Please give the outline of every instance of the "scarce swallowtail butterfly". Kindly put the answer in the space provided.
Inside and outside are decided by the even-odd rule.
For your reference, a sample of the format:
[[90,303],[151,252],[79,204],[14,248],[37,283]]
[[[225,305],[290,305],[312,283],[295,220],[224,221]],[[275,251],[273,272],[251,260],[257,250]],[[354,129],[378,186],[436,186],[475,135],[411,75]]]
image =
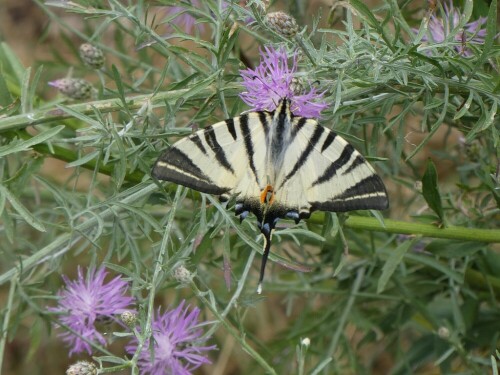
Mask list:
[[231,195],[236,197],[235,212],[242,221],[250,212],[255,215],[264,240],[264,249],[257,292],[261,292],[266,262],[269,254],[272,234],[279,218],[291,219],[298,223],[301,219],[308,218],[314,210],[341,212],[362,209],[387,209],[388,199],[384,183],[360,153],[334,132],[318,124],[316,120],[292,115],[290,107],[290,99],[284,98],[279,103],[275,111],[249,112],[204,128],[176,142],[159,157],[152,170],[152,176],[158,179],[173,182],[204,193],[219,195],[222,201],[227,201]]

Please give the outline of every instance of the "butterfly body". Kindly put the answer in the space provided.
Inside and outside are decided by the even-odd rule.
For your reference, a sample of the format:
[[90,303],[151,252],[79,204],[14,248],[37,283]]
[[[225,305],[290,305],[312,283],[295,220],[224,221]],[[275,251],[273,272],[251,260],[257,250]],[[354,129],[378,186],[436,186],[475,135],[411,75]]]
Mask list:
[[279,218],[293,219],[297,224],[301,219],[308,218],[313,211],[319,210],[340,212],[361,209],[384,209],[389,206],[384,184],[374,170],[352,146],[332,131],[318,124],[316,120],[292,115],[290,101],[284,97],[273,112],[250,112],[235,118],[226,120],[205,128],[175,143],[161,155],[153,167],[152,175],[158,179],[177,183],[204,193],[220,195],[223,200],[236,195],[235,213],[243,220],[251,212],[256,216],[259,227],[265,239],[260,281],[262,280],[271,242],[271,235]]

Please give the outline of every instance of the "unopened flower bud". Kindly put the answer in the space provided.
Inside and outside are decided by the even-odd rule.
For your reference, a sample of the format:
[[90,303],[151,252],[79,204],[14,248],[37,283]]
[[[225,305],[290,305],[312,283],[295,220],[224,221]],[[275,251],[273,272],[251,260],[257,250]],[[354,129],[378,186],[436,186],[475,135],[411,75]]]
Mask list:
[[48,84],[53,87],[57,88],[61,93],[70,98],[75,100],[86,99],[90,98],[93,94],[95,90],[91,84],[85,80],[82,79],[70,78],[57,79],[59,80],[49,82]]
[[95,364],[91,362],[85,361],[79,361],[68,368],[66,372],[67,375],[96,375],[97,373],[97,368]]
[[299,28],[295,19],[291,16],[283,12],[271,12],[266,15],[265,20],[266,24],[274,31],[279,34],[287,38],[291,38],[295,36],[298,32]]
[[182,265],[180,265],[173,270],[172,275],[176,280],[182,284],[185,284],[190,282],[192,277],[191,272],[186,268]]
[[124,311],[120,316],[121,321],[127,326],[129,327],[133,327],[135,326],[137,321],[137,317],[135,313],[131,311]]
[[103,51],[99,48],[89,43],[85,43],[79,46],[79,53],[82,60],[87,66],[93,69],[100,69],[104,64],[104,56]]

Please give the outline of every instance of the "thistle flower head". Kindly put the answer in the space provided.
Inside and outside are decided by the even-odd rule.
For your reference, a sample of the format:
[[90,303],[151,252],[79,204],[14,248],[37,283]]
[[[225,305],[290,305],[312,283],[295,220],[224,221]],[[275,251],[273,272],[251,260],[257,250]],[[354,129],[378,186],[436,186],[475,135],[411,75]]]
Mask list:
[[183,265],[177,265],[179,266],[175,267],[172,273],[173,278],[177,281],[182,284],[186,284],[190,282],[192,280],[193,276],[189,270]]
[[[179,375],[190,375],[191,371],[199,367],[203,364],[210,363],[209,359],[205,356],[205,352],[216,348],[213,346],[201,346],[197,342],[203,331],[197,327],[200,309],[195,307],[189,311],[189,306],[185,306],[185,301],[182,301],[178,307],[165,313],[161,314],[159,309],[153,319],[152,326],[152,335],[149,343],[144,346],[139,356],[138,364],[141,374],[154,375],[172,374]],[[133,340],[126,348],[128,353],[133,354],[137,351],[138,343],[137,338]]]
[[71,99],[80,100],[88,99],[94,95],[95,91],[93,87],[90,83],[83,79],[71,78],[65,78],[52,81],[48,82],[48,85],[56,88],[63,94]]
[[[423,36],[422,40],[427,42],[440,43],[444,42],[453,29],[459,24],[462,14],[453,6],[453,2],[449,0],[449,3],[444,3],[443,6],[444,14],[440,17],[434,14],[431,15],[429,22],[428,35]],[[457,33],[454,37],[454,40],[462,44],[454,47],[457,52],[462,54],[465,56],[472,56],[472,51],[468,48],[463,45],[469,43],[473,43],[480,44],[484,43],[486,33],[486,29],[481,27],[485,24],[487,19],[481,16],[478,20],[465,24],[462,32]]]
[[79,49],[79,53],[82,60],[87,66],[93,69],[100,69],[104,64],[104,56],[103,51],[99,48],[89,43],[85,43],[80,45]]
[[137,321],[137,315],[135,312],[129,311],[128,310],[123,312],[122,312],[120,316],[121,321],[127,326],[129,327],[133,327],[136,325]]
[[294,115],[306,117],[319,117],[321,111],[328,106],[322,99],[323,93],[319,93],[316,88],[311,87],[309,91],[304,93],[297,92],[297,80],[293,78],[297,70],[297,53],[292,56],[291,66],[289,66],[287,51],[283,48],[276,50],[272,47],[265,47],[264,51],[260,52],[262,59],[261,64],[254,69],[249,68],[240,71],[246,91],[240,94],[241,99],[255,110],[274,111],[281,99],[288,98],[291,102],[291,108]]
[[95,364],[91,362],[85,361],[77,361],[79,362],[73,364],[67,369],[66,374],[67,375],[96,375],[97,373],[97,368]]
[[265,21],[272,30],[286,38],[291,38],[295,36],[298,32],[299,28],[295,18],[294,18],[286,13],[278,11],[269,13],[265,16]]
[[106,319],[116,320],[115,315],[126,311],[133,302],[133,298],[125,295],[128,289],[128,283],[118,276],[108,282],[104,281],[107,273],[104,267],[97,270],[90,268],[85,278],[81,268],[78,268],[78,278],[73,281],[64,276],[65,288],[60,291],[58,306],[48,310],[61,314],[58,318],[59,324],[67,326],[78,334],[68,331],[59,335],[65,343],[71,347],[69,354],[85,352],[92,354],[92,348],[88,341],[105,346],[106,341],[103,335],[96,329],[96,324],[99,320]]

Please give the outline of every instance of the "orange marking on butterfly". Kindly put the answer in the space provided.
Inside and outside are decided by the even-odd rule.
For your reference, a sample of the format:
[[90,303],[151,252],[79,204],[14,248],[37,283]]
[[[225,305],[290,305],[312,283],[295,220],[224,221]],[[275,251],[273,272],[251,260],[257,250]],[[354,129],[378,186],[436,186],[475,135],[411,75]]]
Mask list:
[[272,204],[274,200],[275,196],[273,187],[271,185],[267,185],[261,193],[260,198],[260,202],[263,203]]

